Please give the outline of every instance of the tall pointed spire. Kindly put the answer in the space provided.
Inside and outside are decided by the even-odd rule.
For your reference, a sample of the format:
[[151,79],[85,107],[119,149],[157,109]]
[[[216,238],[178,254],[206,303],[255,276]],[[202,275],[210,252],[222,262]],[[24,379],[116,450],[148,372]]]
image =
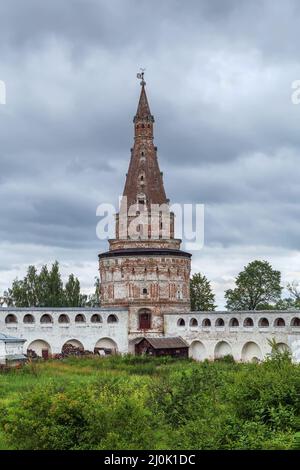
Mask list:
[[160,171],[156,153],[157,148],[153,145],[153,128],[154,118],[151,113],[145,89],[145,82],[142,74],[138,74],[138,78],[142,78],[141,85],[141,91],[136,114],[134,120],[135,141],[133,147],[123,195],[127,197],[127,204],[130,206],[140,201],[144,200],[143,204],[150,209],[150,204],[163,204],[168,203],[164,188],[162,174]]
[[141,83],[142,88],[141,89],[140,97],[136,114],[134,119],[134,123],[135,122],[139,120],[143,120],[151,122],[154,122],[154,118],[151,114],[145,88],[146,82],[145,84],[144,79]]

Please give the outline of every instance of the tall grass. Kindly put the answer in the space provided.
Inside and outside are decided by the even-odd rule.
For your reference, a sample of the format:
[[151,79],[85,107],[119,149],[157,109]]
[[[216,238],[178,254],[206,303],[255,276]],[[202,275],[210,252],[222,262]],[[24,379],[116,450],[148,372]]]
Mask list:
[[[200,363],[185,359],[179,360],[168,357],[156,358],[129,355],[104,357],[71,357],[61,360],[38,361],[0,375],[0,449],[18,448],[31,449],[134,449],[279,449],[292,448],[299,445],[298,439],[300,408],[300,366],[291,363],[287,357],[276,357],[261,364],[239,364],[227,359],[211,363],[207,361]],[[28,436],[28,426],[32,430]]]

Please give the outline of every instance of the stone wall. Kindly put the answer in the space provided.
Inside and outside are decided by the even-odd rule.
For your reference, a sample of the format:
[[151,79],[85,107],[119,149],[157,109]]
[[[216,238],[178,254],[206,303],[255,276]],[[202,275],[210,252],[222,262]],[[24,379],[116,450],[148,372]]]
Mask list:
[[[130,305],[129,310],[122,308],[68,309],[34,309],[0,308],[0,333],[26,339],[22,352],[26,353],[28,348],[34,350],[41,356],[43,349],[48,349],[50,355],[61,353],[63,345],[67,342],[93,352],[95,347],[112,348],[121,353],[133,352],[129,341],[139,336],[180,336],[190,345],[189,355],[198,360],[210,360],[230,354],[238,361],[263,360],[271,351],[269,340],[275,339],[282,349],[290,349],[294,362],[300,362],[300,311],[224,312],[187,312],[179,311],[176,305],[173,310],[168,303],[158,306],[148,305],[152,315],[152,328],[144,332],[139,330],[138,325],[139,305]],[[165,308],[168,313],[161,313]],[[51,323],[44,323],[46,318]]]
[[164,319],[165,336],[181,336],[190,346],[190,356],[199,360],[209,359],[210,360],[230,354],[238,361],[263,360],[271,351],[271,347],[268,341],[274,339],[279,343],[281,349],[289,349],[295,362],[300,362],[300,310],[295,311],[225,312],[190,312],[186,314],[165,314]]
[[0,308],[0,332],[9,335],[26,339],[23,349],[25,354],[29,348],[37,351],[40,356],[42,349],[48,349],[49,354],[56,354],[61,353],[64,344],[70,342],[74,345],[93,352],[95,347],[109,347],[109,344],[119,352],[125,354],[128,350],[128,311],[123,309],[108,309],[94,308],[90,309],[80,308],[67,308],[57,309],[37,308],[33,309],[13,308]]

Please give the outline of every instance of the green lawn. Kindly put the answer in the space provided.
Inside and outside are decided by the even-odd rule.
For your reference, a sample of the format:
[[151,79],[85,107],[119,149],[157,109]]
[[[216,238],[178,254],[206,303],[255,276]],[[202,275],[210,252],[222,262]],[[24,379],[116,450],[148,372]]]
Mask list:
[[261,364],[236,364],[229,358],[212,363],[166,358],[157,359],[139,356],[70,358],[58,361],[34,362],[20,369],[0,374],[0,449],[288,449],[296,446],[295,434],[300,430],[300,366],[291,363],[287,356],[279,355]]

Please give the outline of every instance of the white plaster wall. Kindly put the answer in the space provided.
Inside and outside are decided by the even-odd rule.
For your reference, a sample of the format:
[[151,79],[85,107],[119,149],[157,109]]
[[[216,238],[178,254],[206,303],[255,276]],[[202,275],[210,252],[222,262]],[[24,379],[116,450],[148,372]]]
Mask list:
[[[206,359],[213,360],[219,352],[230,350],[235,360],[240,361],[251,356],[257,348],[251,344],[247,349],[247,353],[241,354],[247,343],[256,343],[263,359],[271,350],[268,340],[274,338],[277,342],[287,345],[291,351],[295,362],[300,362],[300,327],[291,327],[292,318],[300,318],[300,311],[290,311],[278,312],[262,311],[260,312],[209,312],[169,313],[164,315],[164,336],[181,336],[190,346],[190,354],[201,360]],[[32,341],[41,340],[48,343],[53,354],[60,353],[65,342],[73,339],[81,342],[85,350],[93,351],[95,346],[101,340],[110,339],[116,343],[118,352],[123,353],[129,352],[128,345],[128,338],[130,334],[128,322],[128,309],[117,308],[79,309],[28,309],[0,308],[0,332],[26,340],[23,347],[24,354]],[[5,324],[5,317],[9,314],[17,315],[18,324]],[[43,314],[49,314],[53,319],[53,324],[41,324],[40,320]],[[28,312],[35,317],[35,324],[24,324],[23,319]],[[69,315],[70,323],[66,324],[59,323],[58,319],[61,314]],[[86,323],[75,323],[75,317],[79,312],[86,317]],[[91,316],[96,313],[102,316],[102,323],[91,323]],[[277,318],[283,318],[285,322],[285,327],[277,327],[273,325]],[[117,323],[108,324],[107,319],[110,314],[116,315],[118,319]],[[269,322],[269,327],[259,327],[260,318],[267,318]],[[242,326],[246,318],[252,318],[254,327]],[[240,322],[238,327],[230,327],[230,321],[234,317]],[[203,319],[208,319],[212,322],[210,327],[203,327]],[[185,320],[185,327],[178,326],[178,321],[181,317]],[[190,326],[190,321],[193,317],[197,320],[198,326]],[[223,319],[225,326],[216,326],[216,320]],[[226,342],[228,346],[223,344],[220,350],[217,345],[221,342]]]
[[[214,360],[217,345],[222,341],[228,343],[232,354],[235,360],[239,361],[243,360],[242,353],[246,343],[254,342],[258,346],[263,359],[271,352],[271,348],[268,342],[269,339],[275,338],[276,342],[286,344],[292,353],[294,362],[300,362],[300,327],[291,327],[291,320],[294,318],[300,318],[300,310],[297,311],[287,311],[233,312],[191,312],[187,314],[165,314],[164,319],[164,330],[165,336],[181,336],[190,346],[190,355],[202,360],[206,358],[210,360]],[[269,322],[269,327],[258,327],[260,318],[267,318]],[[275,327],[274,323],[277,318],[283,318],[285,322],[285,327]],[[255,326],[251,327],[243,326],[245,318],[251,318]],[[231,318],[236,318],[240,325],[236,327],[229,327]],[[210,327],[203,327],[203,320],[208,319],[212,322]],[[178,320],[181,318],[185,320],[185,327],[178,326]],[[224,326],[216,326],[216,319],[223,319]],[[190,321],[194,318],[198,321],[198,326],[190,326]],[[249,355],[255,348],[248,348]],[[194,343],[196,341],[201,343]]]
[[[126,309],[110,308],[106,309],[96,308],[87,309],[83,308],[47,309],[42,309],[38,308],[34,309],[0,308],[0,332],[20,338],[26,339],[23,348],[23,352],[26,353],[28,347],[33,341],[40,340],[47,342],[50,346],[52,354],[60,353],[64,344],[68,341],[74,339],[81,342],[85,350],[93,351],[97,342],[103,338],[108,338],[113,340],[117,345],[118,352],[123,353],[128,352],[128,312]],[[49,324],[41,324],[40,320],[43,314],[48,314],[53,318],[53,323]],[[24,324],[23,319],[27,313],[34,315],[35,323],[31,324]],[[17,323],[9,324],[5,323],[5,319],[8,314],[14,314],[17,318]],[[57,322],[61,314],[67,314],[71,322],[66,324]],[[84,315],[86,319],[86,323],[75,323],[75,316],[80,313]],[[94,313],[101,315],[102,319],[102,323],[92,323],[91,318]],[[118,319],[118,323],[108,323],[106,318],[113,313]]]

